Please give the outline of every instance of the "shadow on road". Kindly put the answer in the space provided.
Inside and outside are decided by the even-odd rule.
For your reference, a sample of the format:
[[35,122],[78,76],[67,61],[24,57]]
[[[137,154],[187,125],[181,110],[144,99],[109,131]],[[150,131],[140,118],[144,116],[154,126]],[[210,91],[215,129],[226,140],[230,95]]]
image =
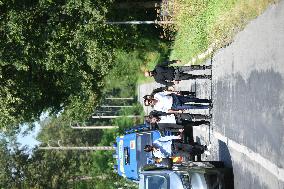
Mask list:
[[227,144],[222,141],[219,140],[218,142],[219,144],[219,160],[223,162],[226,168],[228,168],[228,169],[225,175],[225,183],[226,187],[224,188],[233,189],[234,187],[234,179],[233,168],[231,156]]
[[232,168],[233,167],[232,164],[231,156],[227,146],[225,142],[224,144],[224,142],[219,140],[218,142],[219,144],[219,160],[224,162],[224,165],[229,168]]

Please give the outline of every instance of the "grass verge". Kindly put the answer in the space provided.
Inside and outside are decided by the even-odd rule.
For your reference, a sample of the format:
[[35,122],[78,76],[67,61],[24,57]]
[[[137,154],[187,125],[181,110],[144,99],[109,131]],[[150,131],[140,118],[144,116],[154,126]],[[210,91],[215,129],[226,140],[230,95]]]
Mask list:
[[175,11],[173,16],[176,23],[177,34],[173,43],[170,59],[179,59],[186,63],[199,54],[207,50],[210,45],[214,43],[215,49],[217,49],[231,42],[236,33],[242,30],[249,21],[255,18],[259,15],[272,3],[275,3],[279,0],[201,0],[175,0]]

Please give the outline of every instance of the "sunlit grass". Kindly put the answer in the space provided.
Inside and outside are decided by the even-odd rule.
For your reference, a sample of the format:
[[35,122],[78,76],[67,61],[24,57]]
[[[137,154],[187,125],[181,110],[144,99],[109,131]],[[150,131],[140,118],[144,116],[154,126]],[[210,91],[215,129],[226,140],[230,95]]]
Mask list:
[[152,82],[154,81],[153,78],[146,78],[144,75],[144,71],[147,70],[151,70],[155,68],[155,66],[166,59],[168,59],[169,50],[168,46],[169,47],[167,43],[159,42],[157,45],[157,49],[152,49],[148,51],[143,54],[143,64],[141,65],[139,73],[137,73],[138,79],[138,84]]
[[242,30],[249,21],[255,18],[263,12],[271,3],[274,3],[278,0],[175,0],[175,10],[174,19],[176,22],[177,34],[173,44],[170,59],[179,59],[186,63],[199,54],[205,52],[214,42],[216,50],[217,49],[231,42],[236,33]]

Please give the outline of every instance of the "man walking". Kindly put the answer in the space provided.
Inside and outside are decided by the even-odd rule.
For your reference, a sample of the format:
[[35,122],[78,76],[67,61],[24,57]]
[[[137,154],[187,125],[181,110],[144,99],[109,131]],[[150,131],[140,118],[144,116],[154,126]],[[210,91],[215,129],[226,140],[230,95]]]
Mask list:
[[211,75],[196,75],[185,73],[191,71],[196,70],[200,70],[211,69],[211,66],[200,65],[184,66],[168,66],[175,63],[180,63],[179,59],[178,61],[174,60],[172,61],[167,61],[160,64],[156,66],[154,70],[150,71],[146,70],[143,74],[147,77],[153,77],[157,83],[163,84],[167,86],[172,86],[170,85],[178,84],[180,80],[197,79],[211,79]]

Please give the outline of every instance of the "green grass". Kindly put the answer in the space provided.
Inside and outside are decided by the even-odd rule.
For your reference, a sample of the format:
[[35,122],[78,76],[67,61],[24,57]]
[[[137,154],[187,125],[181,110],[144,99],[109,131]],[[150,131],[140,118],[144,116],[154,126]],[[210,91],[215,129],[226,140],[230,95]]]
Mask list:
[[139,46],[137,48],[131,51],[127,52],[124,50],[116,50],[116,57],[115,64],[112,69],[109,73],[105,80],[105,91],[109,90],[113,88],[121,88],[121,94],[117,94],[123,96],[128,96],[130,92],[132,95],[134,90],[135,92],[136,88],[135,85],[138,83],[143,83],[153,81],[144,76],[144,70],[148,69],[150,70],[154,68],[156,64],[168,58],[169,54],[169,44],[158,39],[154,38],[143,38],[138,42]]
[[143,83],[145,83],[155,81],[151,78],[146,78],[144,75],[144,71],[147,70],[151,70],[159,63],[169,58],[169,44],[156,39],[150,39],[147,44],[148,48],[150,45],[152,48],[147,49],[147,51],[142,52],[143,61],[143,65],[140,68],[139,74],[138,72],[137,75],[138,77],[137,82],[138,84]]
[[119,51],[116,52],[116,64],[115,68],[111,70],[106,78],[106,82],[105,90],[108,90],[112,88],[117,88],[121,89],[121,94],[116,94],[119,96],[127,96],[131,94],[135,93],[136,87],[135,88],[136,83],[144,83],[149,81],[144,76],[143,70],[148,69],[152,69],[160,60],[162,56],[160,52],[156,51],[149,51],[141,53],[141,52],[136,50],[131,52]]
[[245,26],[251,19],[255,18],[263,12],[271,3],[275,2],[275,0],[175,0],[175,8],[174,19],[176,22],[177,33],[173,44],[170,59],[179,59],[186,63],[199,54],[207,50],[209,46],[214,43],[216,49],[221,47],[231,42],[235,34],[244,28]]

